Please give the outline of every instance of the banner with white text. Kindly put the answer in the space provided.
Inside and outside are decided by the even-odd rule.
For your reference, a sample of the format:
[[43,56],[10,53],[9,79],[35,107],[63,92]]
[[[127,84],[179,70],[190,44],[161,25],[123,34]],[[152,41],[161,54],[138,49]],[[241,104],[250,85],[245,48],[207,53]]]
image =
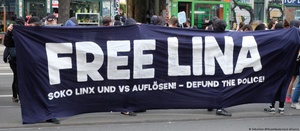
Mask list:
[[13,36],[16,42],[19,84],[23,123],[36,123],[52,118],[57,118],[92,112],[129,111],[156,109],[195,109],[222,108],[249,103],[268,103],[275,99],[284,101],[286,91],[295,67],[300,38],[298,28],[249,32],[217,32],[164,27],[151,25],[135,26],[109,27],[26,27],[14,26]]

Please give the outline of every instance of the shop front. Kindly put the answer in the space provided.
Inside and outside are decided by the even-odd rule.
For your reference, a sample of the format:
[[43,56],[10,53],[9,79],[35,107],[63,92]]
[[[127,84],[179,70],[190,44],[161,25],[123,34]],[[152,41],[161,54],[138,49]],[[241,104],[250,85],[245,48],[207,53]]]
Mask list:
[[35,16],[37,16],[41,18],[45,17],[47,13],[51,13],[52,0],[16,0],[15,2],[16,6],[14,6],[19,8],[16,8],[16,15],[23,17],[30,15]]
[[[184,11],[186,13],[186,17],[191,19],[191,24],[195,26],[196,26],[200,29],[206,28],[205,27],[205,21],[212,20],[213,17],[216,16],[224,20],[227,24],[228,25],[230,25],[230,2],[222,1],[209,1],[191,0],[172,0],[171,5],[171,16],[177,16],[178,12]],[[227,26],[227,29],[231,28],[229,27],[231,26]]]
[[293,19],[300,20],[300,1],[293,1],[285,0],[284,3],[285,7],[287,8],[289,12],[293,14],[293,18],[290,18],[290,20]]
[[79,23],[79,25],[87,26],[92,25],[100,25],[101,22],[100,22],[103,17],[107,16],[112,18],[118,13],[120,6],[120,1],[118,0],[71,0],[70,7],[70,17],[76,17]]

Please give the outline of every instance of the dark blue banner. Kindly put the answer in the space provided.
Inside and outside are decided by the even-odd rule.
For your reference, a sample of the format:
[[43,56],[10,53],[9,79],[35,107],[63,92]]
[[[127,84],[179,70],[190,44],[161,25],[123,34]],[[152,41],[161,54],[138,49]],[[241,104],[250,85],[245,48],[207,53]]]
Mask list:
[[23,27],[15,26],[13,32],[16,44],[20,94],[23,123],[34,123],[53,118],[65,117],[89,112],[130,111],[149,109],[177,109],[222,108],[249,103],[269,103],[274,98],[284,100],[287,88],[293,73],[299,47],[299,29],[294,28],[268,31],[244,32],[216,32],[163,27],[148,25],[138,26],[108,27]]

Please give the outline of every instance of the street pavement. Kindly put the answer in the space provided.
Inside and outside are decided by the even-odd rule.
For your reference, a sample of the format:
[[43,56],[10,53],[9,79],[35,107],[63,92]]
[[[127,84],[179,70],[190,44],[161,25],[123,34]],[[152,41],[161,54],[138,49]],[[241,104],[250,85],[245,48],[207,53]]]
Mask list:
[[[11,84],[12,76],[10,69],[7,63],[3,63],[0,59],[0,124],[0,130],[23,129],[39,129],[47,127],[54,127],[58,128],[63,127],[83,125],[110,125],[119,124],[158,123],[167,123],[189,121],[193,121],[220,120],[235,120],[251,118],[287,118],[287,119],[292,117],[299,118],[300,114],[300,110],[291,109],[290,104],[286,103],[285,108],[285,114],[282,115],[278,113],[274,114],[270,114],[263,111],[263,109],[269,106],[269,103],[257,104],[258,103],[241,105],[228,108],[226,109],[233,114],[232,117],[219,116],[215,115],[215,111],[209,112],[205,109],[180,109],[158,110],[146,110],[148,112],[140,113],[136,116],[126,116],[122,115],[118,112],[109,112],[89,113],[72,116],[70,117],[58,118],[62,123],[58,125],[50,123],[40,123],[24,125],[22,123],[21,112],[20,105],[12,102],[10,92],[10,88]],[[2,59],[3,49],[4,49],[3,45],[0,45],[0,56]],[[300,125],[299,124],[295,125],[299,129]],[[276,103],[276,107],[279,105]],[[298,123],[298,121],[294,123]]]

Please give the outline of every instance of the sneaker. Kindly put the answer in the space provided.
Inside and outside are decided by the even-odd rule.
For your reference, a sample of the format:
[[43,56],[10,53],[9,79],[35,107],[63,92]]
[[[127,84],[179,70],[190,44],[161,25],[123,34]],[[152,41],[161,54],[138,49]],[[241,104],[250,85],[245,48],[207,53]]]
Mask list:
[[291,101],[291,97],[286,97],[285,101],[287,102],[285,103],[293,103]]
[[122,115],[135,116],[136,116],[136,113],[132,112],[121,112]]
[[60,121],[58,119],[54,118],[46,120],[46,122],[52,123],[55,124],[60,124]]
[[267,108],[264,108],[264,111],[269,113],[274,114],[275,112],[275,108],[269,108],[271,107]]
[[284,108],[278,108],[278,113],[280,114],[284,114]]
[[298,103],[292,103],[291,106],[291,108],[299,110],[300,108],[300,104]]
[[14,103],[18,103],[19,101],[19,99],[14,97],[13,96],[12,100]]
[[232,116],[232,114],[228,112],[224,109],[217,109],[216,111],[216,115],[217,115],[230,116],[228,117]]

